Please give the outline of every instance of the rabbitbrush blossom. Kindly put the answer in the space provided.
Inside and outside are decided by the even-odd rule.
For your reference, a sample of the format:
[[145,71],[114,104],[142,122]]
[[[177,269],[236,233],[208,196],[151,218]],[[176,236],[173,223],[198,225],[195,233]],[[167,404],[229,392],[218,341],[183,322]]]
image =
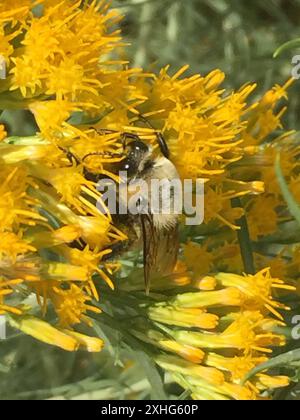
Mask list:
[[[254,240],[276,232],[279,222],[291,219],[276,181],[273,164],[278,146],[285,146],[282,165],[296,196],[300,195],[296,180],[300,177],[296,150],[291,145],[291,131],[274,138],[274,132],[282,127],[281,118],[286,109],[277,104],[287,97],[288,81],[283,87],[277,86],[255,101],[249,98],[257,86],[249,83],[233,92],[222,87],[225,76],[219,69],[205,75],[186,75],[188,65],[174,72],[167,66],[156,75],[131,66],[120,53],[124,46],[117,25],[122,17],[105,2],[65,0],[5,1],[0,4],[0,54],[5,60],[7,77],[0,81],[0,110],[26,109],[32,113],[39,128],[35,136],[10,138],[0,124],[0,315],[6,314],[12,326],[44,342],[71,351],[81,348],[96,352],[102,349],[104,342],[93,334],[93,318],[101,315],[101,302],[122,292],[119,299],[129,296],[140,319],[122,327],[136,339],[152,348],[154,361],[196,399],[257,399],[266,391],[288,385],[289,378],[262,373],[243,383],[246,373],[270,357],[271,348],[284,346],[286,338],[276,332],[276,327],[284,325],[283,312],[290,309],[280,301],[280,291],[293,293],[299,258],[290,250],[287,278],[279,278],[268,256],[254,254],[253,259],[259,270],[245,276],[237,232],[245,233],[239,220],[248,218],[250,238]],[[142,278],[139,268],[129,276],[116,276],[122,261],[111,257],[114,246],[128,238],[113,222],[110,215],[97,209],[95,202],[104,204],[95,182],[88,179],[87,174],[110,176],[119,181],[110,168],[123,158],[120,136],[124,132],[135,133],[145,142],[157,148],[155,132],[162,133],[170,147],[171,157],[182,179],[205,179],[205,223],[186,235],[174,275],[155,281],[152,298],[141,298]],[[40,309],[37,314],[24,298],[36,296]],[[77,330],[83,323],[90,332],[88,336]],[[141,125],[140,114],[149,121],[150,127]],[[49,309],[54,310],[55,318],[47,322]]]

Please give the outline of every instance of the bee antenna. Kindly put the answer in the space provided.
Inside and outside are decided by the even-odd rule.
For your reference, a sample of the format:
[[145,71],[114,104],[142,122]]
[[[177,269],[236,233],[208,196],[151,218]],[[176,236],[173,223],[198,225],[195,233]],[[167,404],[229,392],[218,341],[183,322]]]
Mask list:
[[155,131],[155,132],[160,149],[163,155],[169,160],[170,154],[169,148],[161,132],[156,131],[153,125],[141,114],[139,114],[139,118],[146,124]]
[[156,134],[160,149],[163,155],[168,159],[170,158],[170,153],[169,148],[166,142],[164,137],[163,136],[160,132],[156,132]]
[[78,166],[80,163],[80,161],[73,153],[66,149],[60,146],[58,146],[59,149],[65,153],[67,158],[70,162],[72,164],[73,164],[73,160],[75,160],[75,162]]
[[106,152],[94,152],[92,153],[87,154],[82,158],[82,162],[84,162],[88,157],[95,156],[99,156],[114,157],[118,157],[120,156],[116,153]]
[[106,153],[97,152],[93,152],[95,153],[90,153],[85,155],[82,159],[82,164],[88,157],[93,156],[104,156],[105,154]]

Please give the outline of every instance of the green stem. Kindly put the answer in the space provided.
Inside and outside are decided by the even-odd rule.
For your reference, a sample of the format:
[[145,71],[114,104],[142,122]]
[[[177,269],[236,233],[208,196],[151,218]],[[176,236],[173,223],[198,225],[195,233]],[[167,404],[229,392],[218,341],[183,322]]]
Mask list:
[[[245,215],[235,222],[240,228],[237,233],[242,258],[244,267],[245,274],[255,274],[255,270],[253,254],[252,246],[249,231],[247,219]],[[233,198],[231,201],[233,208],[242,208],[242,204],[240,198]]]

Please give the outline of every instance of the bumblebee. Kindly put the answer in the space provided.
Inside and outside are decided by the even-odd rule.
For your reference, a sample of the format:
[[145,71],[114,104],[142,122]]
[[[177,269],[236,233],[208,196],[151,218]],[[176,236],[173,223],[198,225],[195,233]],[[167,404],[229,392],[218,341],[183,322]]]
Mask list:
[[[151,279],[155,277],[167,275],[172,273],[176,263],[179,245],[178,236],[178,215],[173,212],[164,213],[162,208],[159,212],[152,207],[152,203],[151,196],[145,198],[142,193],[139,198],[140,202],[140,212],[136,216],[129,213],[124,216],[116,215],[115,222],[117,226],[121,222],[129,232],[129,236],[133,245],[142,243],[143,251],[144,277],[146,293],[149,294]],[[163,138],[158,134],[158,142],[160,146],[161,155],[154,156],[152,148],[147,145],[138,138],[133,139],[126,144],[126,157],[121,163],[119,170],[127,173],[127,180],[129,182],[135,179],[140,179],[146,182],[149,187],[148,191],[151,191],[151,180],[164,181],[172,181],[180,178],[175,167],[169,159],[169,150]],[[171,197],[166,196],[167,192],[163,187],[158,190],[158,201],[163,202]]]
[[[166,213],[156,211],[151,206],[151,200],[141,194],[139,198],[141,210],[136,214],[118,214],[112,215],[113,222],[119,229],[127,234],[128,240],[123,243],[119,243],[112,246],[113,252],[108,257],[113,260],[119,255],[133,248],[141,246],[143,251],[144,279],[146,293],[149,295],[151,280],[156,277],[165,276],[172,273],[176,264],[179,246],[178,233],[178,215],[171,212]],[[180,178],[174,164],[169,160],[170,155],[169,150],[164,138],[160,133],[156,133],[160,153],[154,152],[152,147],[144,143],[138,135],[130,133],[122,133],[123,154],[124,158],[119,163],[114,165],[109,169],[115,173],[126,173],[127,184],[135,180],[144,180],[151,190],[151,183],[153,179],[160,181],[172,181]],[[85,177],[94,182],[99,182],[99,177],[85,170]],[[166,199],[163,187],[159,192],[159,198],[162,202]],[[101,134],[113,133],[109,130],[97,130]],[[84,156],[82,162],[92,154]]]

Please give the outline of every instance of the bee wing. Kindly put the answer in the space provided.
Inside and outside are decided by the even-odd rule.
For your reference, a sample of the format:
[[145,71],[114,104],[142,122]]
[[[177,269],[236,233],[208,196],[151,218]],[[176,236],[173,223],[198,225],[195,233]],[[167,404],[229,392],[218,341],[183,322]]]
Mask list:
[[171,227],[159,228],[154,225],[152,214],[140,214],[143,245],[144,275],[146,294],[149,294],[151,278],[154,276],[171,274],[176,264],[179,246],[178,233],[178,228],[177,224]]

